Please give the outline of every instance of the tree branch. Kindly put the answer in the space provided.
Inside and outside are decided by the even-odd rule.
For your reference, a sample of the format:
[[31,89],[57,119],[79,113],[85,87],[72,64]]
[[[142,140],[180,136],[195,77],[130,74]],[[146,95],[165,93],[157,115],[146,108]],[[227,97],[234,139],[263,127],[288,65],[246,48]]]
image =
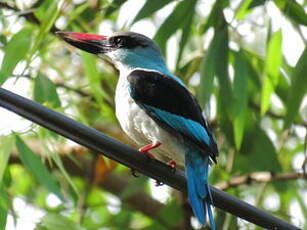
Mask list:
[[224,190],[246,184],[247,185],[253,183],[263,183],[275,181],[295,180],[298,179],[307,179],[307,174],[302,173],[298,172],[292,172],[286,173],[274,174],[270,172],[256,172],[244,176],[234,177],[229,180],[230,181],[221,182],[215,185],[215,187],[219,189]]

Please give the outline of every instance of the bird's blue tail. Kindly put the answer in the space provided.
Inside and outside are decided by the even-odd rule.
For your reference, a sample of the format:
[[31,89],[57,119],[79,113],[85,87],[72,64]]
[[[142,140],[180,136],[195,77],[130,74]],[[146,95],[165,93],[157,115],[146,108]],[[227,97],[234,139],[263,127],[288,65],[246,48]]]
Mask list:
[[197,218],[201,224],[206,225],[207,214],[208,215],[210,223],[212,230],[216,229],[211,207],[212,200],[208,183],[209,156],[205,156],[197,150],[189,148],[185,156],[185,162],[187,182],[188,193],[188,197],[194,214]]

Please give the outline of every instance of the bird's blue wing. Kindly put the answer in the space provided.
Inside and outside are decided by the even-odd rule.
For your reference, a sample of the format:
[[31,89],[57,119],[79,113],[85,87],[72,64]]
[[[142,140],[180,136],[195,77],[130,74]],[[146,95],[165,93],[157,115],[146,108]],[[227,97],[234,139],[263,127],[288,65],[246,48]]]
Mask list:
[[169,128],[195,143],[202,149],[204,149],[211,157],[214,161],[217,154],[217,148],[214,138],[203,117],[200,108],[195,99],[184,86],[172,78],[154,71],[135,70],[127,77],[130,84],[130,93],[132,97],[140,107],[159,124],[164,127]]

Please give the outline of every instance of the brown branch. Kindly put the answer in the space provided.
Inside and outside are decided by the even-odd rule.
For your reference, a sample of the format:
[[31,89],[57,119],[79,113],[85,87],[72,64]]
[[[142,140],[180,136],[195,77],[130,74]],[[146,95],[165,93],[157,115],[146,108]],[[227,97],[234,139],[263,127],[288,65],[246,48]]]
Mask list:
[[297,172],[282,173],[278,174],[274,174],[270,172],[256,172],[243,176],[234,177],[227,181],[221,182],[215,185],[216,188],[223,190],[228,190],[226,189],[237,187],[241,185],[255,183],[265,183],[275,181],[283,181],[290,180],[303,179],[307,180],[307,175],[303,173]]

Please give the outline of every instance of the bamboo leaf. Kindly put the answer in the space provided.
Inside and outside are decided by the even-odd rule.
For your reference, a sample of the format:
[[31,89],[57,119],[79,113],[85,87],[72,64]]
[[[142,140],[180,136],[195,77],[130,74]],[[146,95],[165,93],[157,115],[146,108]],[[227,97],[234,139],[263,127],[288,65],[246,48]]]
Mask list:
[[35,78],[34,85],[34,96],[33,96],[35,101],[42,104],[45,103],[49,103],[52,107],[56,108],[61,106],[61,103],[58,95],[56,89],[56,87],[52,81],[50,80],[45,76],[40,74]]
[[153,1],[151,0],[147,0],[144,5],[140,10],[136,16],[135,17],[133,21],[133,23],[134,23],[142,19],[150,16],[151,15],[155,12],[161,9],[172,1],[173,0],[157,0]]
[[199,92],[199,96],[200,102],[203,106],[207,103],[212,92],[213,86],[213,80],[216,75],[219,83],[220,91],[221,102],[226,108],[230,115],[231,113],[232,95],[230,83],[228,73],[228,33],[226,23],[223,18],[221,23],[223,26],[216,28],[214,36],[208,50],[208,53],[201,63],[201,79],[198,94]]
[[5,229],[6,225],[7,218],[9,207],[9,200],[7,192],[5,191],[3,183],[0,183],[0,229]]
[[244,137],[245,139],[241,148],[240,153],[240,157],[235,158],[233,169],[234,168],[240,172],[249,173],[256,171],[266,171],[277,172],[281,170],[281,166],[278,160],[276,151],[274,146],[272,142],[264,131],[257,126],[255,126],[248,131]]
[[89,81],[90,88],[92,92],[92,93],[96,98],[98,103],[102,103],[104,97],[107,97],[107,94],[102,90],[101,85],[101,77],[97,70],[96,63],[96,58],[91,54],[81,51],[80,54],[83,61],[84,68],[85,74]]
[[1,145],[0,152],[0,182],[1,182],[3,178],[4,172],[6,168],[11,151],[14,145],[14,136],[12,135],[8,136],[1,136],[0,139],[0,147]]
[[281,30],[279,30],[272,35],[268,44],[266,61],[265,62],[265,72],[263,85],[262,89],[261,108],[261,114],[263,115],[268,110],[270,103],[270,97],[278,83],[280,72],[279,70],[282,63],[282,35]]
[[50,173],[49,172],[45,165],[42,163],[40,158],[34,153],[32,151],[23,141],[20,137],[16,135],[16,146],[21,160],[30,173],[34,176],[41,185],[45,186],[48,190],[56,195],[62,200],[63,200],[63,198],[60,192],[60,190],[57,183]]
[[248,13],[249,7],[251,3],[254,0],[244,0],[246,1],[242,1],[239,8],[238,9],[235,16],[237,18],[235,19],[241,20],[245,18],[245,17]]
[[235,68],[233,94],[234,101],[233,105],[234,111],[233,110],[234,120],[233,125],[235,145],[237,149],[240,149],[243,138],[244,131],[245,119],[247,107],[248,98],[247,89],[248,69],[248,65],[245,59],[244,53],[240,51],[240,52],[236,53],[235,57],[234,70]]
[[303,7],[296,2],[297,1],[289,0],[274,0],[275,3],[284,14],[288,17],[296,22],[296,23],[301,24],[307,26],[307,15]]
[[193,6],[194,8],[196,1],[197,0],[192,0],[188,1],[183,1],[179,2],[173,11],[169,16],[163,23],[158,30],[155,36],[154,35],[154,40],[157,42],[160,47],[163,54],[165,54],[167,41],[175,32],[185,24],[186,17],[190,14],[194,14]]
[[26,58],[26,56],[30,48],[31,44],[31,38],[32,30],[28,28],[26,28],[21,30],[16,34],[15,34],[7,44],[4,50],[5,54],[3,59],[0,71],[0,85],[12,74],[18,62]]
[[49,213],[43,217],[41,221],[41,225],[45,227],[49,230],[58,230],[62,229],[69,230],[85,230],[82,227],[73,221],[66,217],[65,216],[54,213]]
[[307,92],[307,82],[306,78],[307,68],[307,48],[305,48],[296,65],[295,68],[292,73],[291,80],[291,84],[290,89],[288,95],[288,99],[286,105],[286,112],[284,128],[288,128],[295,118],[298,112],[300,105],[301,104],[303,99]]

